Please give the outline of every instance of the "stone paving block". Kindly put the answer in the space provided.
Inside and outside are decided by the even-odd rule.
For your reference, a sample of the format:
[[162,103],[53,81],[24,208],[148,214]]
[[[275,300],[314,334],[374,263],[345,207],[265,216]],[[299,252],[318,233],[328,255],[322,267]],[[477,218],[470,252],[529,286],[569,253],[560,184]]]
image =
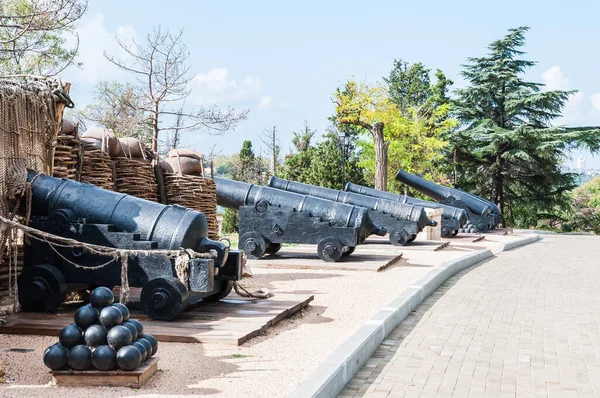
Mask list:
[[446,281],[397,327],[391,332],[373,358],[369,360],[341,396],[374,397],[388,396],[457,397],[510,396],[600,396],[600,289],[596,288],[600,277],[600,238],[591,236],[549,236],[537,244],[499,254],[496,258],[461,272]]

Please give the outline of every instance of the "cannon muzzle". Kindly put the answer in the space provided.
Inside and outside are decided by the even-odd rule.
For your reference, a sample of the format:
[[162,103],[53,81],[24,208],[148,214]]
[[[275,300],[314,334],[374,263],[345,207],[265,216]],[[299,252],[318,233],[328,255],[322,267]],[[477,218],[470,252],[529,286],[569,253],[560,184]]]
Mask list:
[[405,184],[415,189],[423,194],[441,202],[448,201],[461,200],[474,214],[486,216],[490,213],[491,207],[480,198],[462,194],[457,190],[439,185],[407,172],[399,170],[396,176],[396,180]]

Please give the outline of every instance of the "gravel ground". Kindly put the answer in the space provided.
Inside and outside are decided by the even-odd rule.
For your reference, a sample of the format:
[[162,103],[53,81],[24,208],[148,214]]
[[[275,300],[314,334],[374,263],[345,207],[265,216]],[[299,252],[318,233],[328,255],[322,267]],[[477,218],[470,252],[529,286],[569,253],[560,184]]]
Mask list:
[[[336,348],[375,313],[411,284],[429,271],[429,266],[410,265],[410,254],[405,253],[405,259],[381,273],[362,271],[295,270],[253,268],[254,277],[243,283],[249,287],[265,287],[273,292],[316,296],[315,300],[304,310],[270,328],[265,335],[254,338],[240,347],[216,344],[159,343],[159,372],[139,391],[122,388],[73,388],[50,386],[50,377],[41,360],[43,350],[58,340],[52,337],[0,335],[0,358],[6,371],[5,384],[0,384],[0,397],[60,397],[73,396],[84,397],[107,396],[174,396],[187,395],[225,397],[284,397]],[[439,257],[440,263],[448,258],[449,251],[443,250],[429,255]],[[494,237],[495,243],[509,237]],[[10,349],[30,349],[33,351],[21,352]],[[459,256],[465,253],[457,251],[452,256]]]

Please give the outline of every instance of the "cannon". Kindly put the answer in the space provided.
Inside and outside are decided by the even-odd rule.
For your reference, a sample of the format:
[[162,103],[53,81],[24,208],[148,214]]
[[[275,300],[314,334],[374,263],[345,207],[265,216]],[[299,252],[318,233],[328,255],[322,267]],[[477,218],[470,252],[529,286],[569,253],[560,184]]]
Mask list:
[[359,206],[368,209],[372,220],[377,225],[385,227],[389,234],[390,243],[397,246],[402,246],[413,241],[418,233],[426,226],[434,226],[438,224],[428,218],[422,206],[411,204],[404,204],[355,193],[337,190],[286,180],[273,176],[269,179],[268,186],[290,192],[312,196],[336,202]]
[[461,228],[467,223],[467,212],[461,208],[446,205],[388,192],[383,191],[348,182],[344,188],[347,191],[395,202],[417,205],[427,208],[439,208],[443,210],[441,226],[441,235],[446,238],[456,235]]
[[374,225],[367,210],[363,208],[305,195],[288,192],[269,187],[250,184],[222,178],[215,178],[218,205],[239,211],[239,247],[251,258],[259,259],[266,254],[273,255],[279,251],[282,243],[294,243],[317,244],[317,254],[324,262],[337,262],[343,255],[350,255],[358,244],[363,243],[366,238],[373,234],[384,236],[387,232],[386,228]]
[[452,188],[452,191],[459,195],[466,195],[474,199],[474,200],[478,200],[482,201],[490,206],[490,214],[494,216],[494,220],[493,225],[489,225],[491,229],[495,229],[497,225],[504,223],[504,218],[499,208],[496,204],[492,202],[470,193],[461,190],[456,188]]
[[399,170],[396,176],[396,180],[409,186],[443,204],[462,208],[467,212],[468,220],[468,225],[473,225],[478,232],[485,232],[489,229],[495,228],[496,222],[496,216],[490,212],[492,208],[489,203],[474,195],[455,189],[442,186],[426,180],[421,177]]
[[[88,250],[84,248],[52,243],[44,239],[31,239],[31,244],[25,247],[24,268],[18,280],[19,300],[24,311],[52,312],[63,302],[68,290],[80,290],[103,286],[111,289],[122,282],[122,268],[126,273],[129,286],[141,288],[140,305],[147,315],[157,320],[172,320],[190,304],[200,300],[217,300],[229,295],[234,281],[241,279],[241,252],[230,250],[225,244],[207,239],[208,227],[204,213],[178,206],[165,205],[106,190],[87,184],[65,179],[59,179],[29,171],[28,180],[32,185],[31,226],[41,231],[84,243],[118,249],[129,249],[125,262],[109,253]],[[177,276],[181,273],[187,274],[186,285]]]

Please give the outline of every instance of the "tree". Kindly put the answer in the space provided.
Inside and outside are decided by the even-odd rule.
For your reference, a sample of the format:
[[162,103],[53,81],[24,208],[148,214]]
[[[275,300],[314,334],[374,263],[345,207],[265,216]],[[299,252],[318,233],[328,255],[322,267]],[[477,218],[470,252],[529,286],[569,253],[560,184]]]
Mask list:
[[416,63],[411,65],[400,59],[394,61],[393,67],[388,78],[382,78],[387,85],[388,92],[392,102],[396,104],[399,110],[403,113],[408,113],[410,108],[422,106],[429,98],[431,94],[430,70],[426,68],[422,63]]
[[260,138],[262,143],[267,147],[270,152],[271,168],[271,174],[275,175],[277,171],[277,167],[279,166],[279,158],[281,150],[280,143],[278,135],[276,126],[273,126],[272,129],[263,129],[263,132]]
[[592,180],[584,184],[573,191],[574,219],[574,224],[577,229],[585,231],[592,232],[596,234],[600,234],[600,177],[597,177]]
[[499,206],[502,212],[508,209],[508,219],[514,222],[515,209],[519,206],[527,206],[533,212],[540,215],[552,210],[557,204],[566,202],[565,195],[574,185],[573,175],[561,173],[560,166],[571,148],[586,147],[594,152],[599,149],[599,130],[584,128],[566,128],[552,125],[552,121],[559,117],[566,102],[573,91],[542,91],[543,84],[525,81],[522,76],[535,62],[520,58],[525,54],[519,49],[524,46],[527,27],[511,28],[506,36],[490,44],[488,55],[477,58],[469,58],[467,64],[463,66],[462,76],[466,79],[468,86],[455,92],[454,112],[460,122],[460,128],[450,136],[455,153],[457,172],[456,184],[465,189],[476,189],[481,196],[488,197]]
[[342,167],[345,171],[345,180],[360,184],[365,184],[362,171],[359,165],[359,158],[355,144],[356,136],[352,136],[349,145],[347,159],[344,159],[337,132],[334,127],[329,128],[324,136],[324,140],[312,146],[311,141],[317,130],[311,130],[306,121],[303,130],[299,133],[294,133],[293,142],[297,151],[286,157],[280,175],[283,178],[304,183],[335,189],[343,189],[342,182]]
[[[37,74],[47,76],[57,75],[74,62],[78,52],[79,41],[75,28],[76,22],[83,16],[87,9],[87,0],[1,0],[0,5],[0,74],[11,75]],[[76,42],[75,46],[68,48],[66,39],[68,35],[74,36]]]
[[94,86],[93,102],[80,111],[80,117],[89,122],[92,122],[113,130],[118,137],[135,137],[150,145],[152,138],[152,127],[150,123],[150,115],[145,111],[140,97],[136,95],[135,88],[130,84],[125,84],[114,81],[100,81]]
[[387,191],[388,158],[388,148],[390,141],[384,137],[384,128],[399,112],[395,104],[391,101],[384,88],[380,85],[370,86],[366,84],[359,84],[350,79],[343,89],[338,88],[335,93],[334,102],[336,106],[335,122],[340,126],[347,125],[358,127],[369,133],[373,139],[375,165],[374,182],[375,189]]
[[[248,111],[237,112],[232,108],[221,109],[216,105],[192,109],[182,112],[172,109],[175,105],[183,103],[190,93],[190,83],[193,78],[190,67],[187,63],[189,52],[182,39],[182,32],[173,35],[159,26],[154,28],[146,37],[145,43],[139,44],[133,41],[130,45],[117,37],[117,42],[127,55],[128,60],[120,59],[106,52],[105,57],[112,63],[121,69],[134,75],[137,81],[136,90],[142,105],[136,108],[151,115],[150,123],[152,127],[152,148],[156,153],[158,149],[159,135],[161,131],[170,132],[180,132],[197,130],[203,128],[215,134],[221,134],[235,127],[239,121],[246,118]],[[172,119],[178,116],[184,121],[183,125],[172,124]]]

